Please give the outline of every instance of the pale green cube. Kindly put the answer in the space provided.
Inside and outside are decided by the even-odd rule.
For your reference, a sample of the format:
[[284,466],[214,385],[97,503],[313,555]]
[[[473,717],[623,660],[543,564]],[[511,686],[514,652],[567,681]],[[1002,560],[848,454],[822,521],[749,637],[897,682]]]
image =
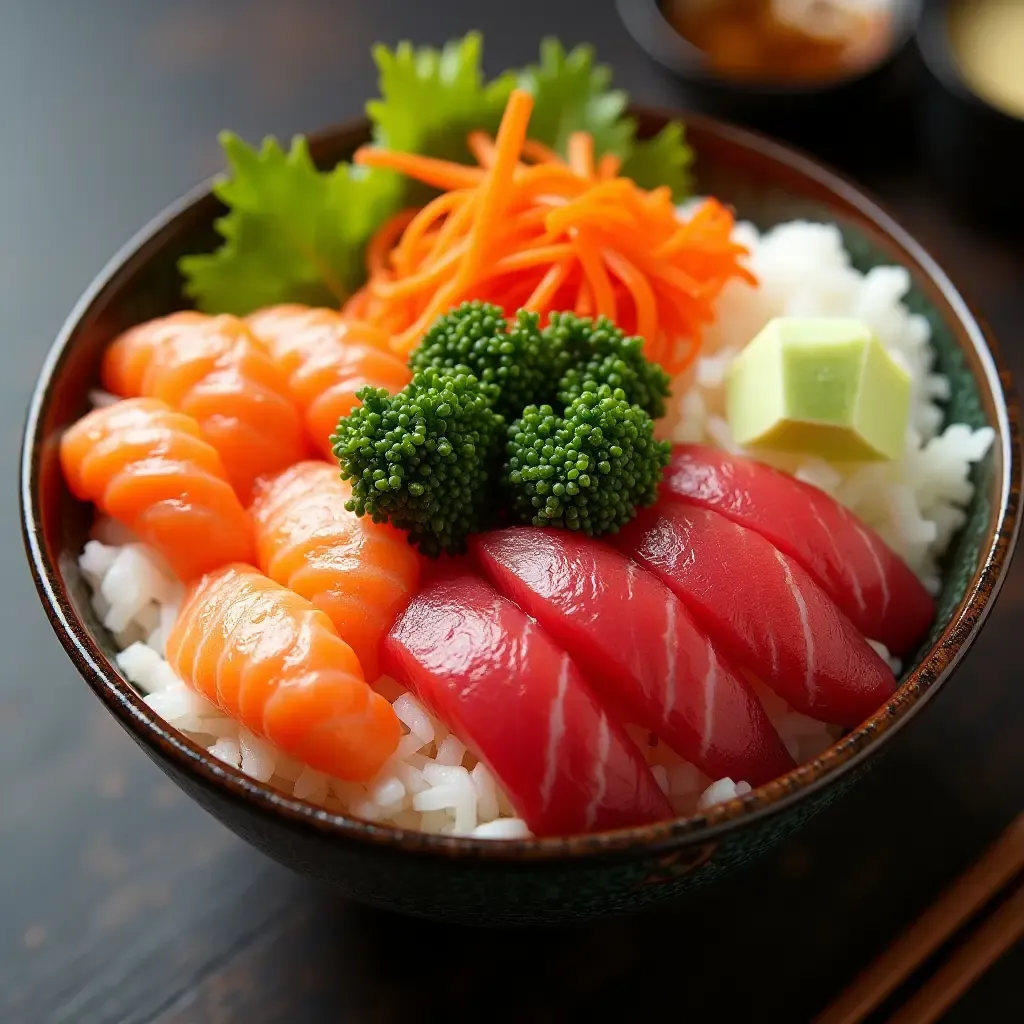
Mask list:
[[845,318],[783,318],[774,319],[750,342],[732,364],[727,381],[727,415],[735,442],[748,448],[813,455],[832,461],[876,461],[897,459],[903,453],[910,408],[910,378],[862,321]]

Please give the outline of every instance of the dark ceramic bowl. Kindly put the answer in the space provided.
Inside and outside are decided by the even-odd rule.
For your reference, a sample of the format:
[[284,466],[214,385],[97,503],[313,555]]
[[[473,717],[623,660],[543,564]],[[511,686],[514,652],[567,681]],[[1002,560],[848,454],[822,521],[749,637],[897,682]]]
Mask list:
[[1024,195],[1021,190],[1024,161],[1024,120],[998,109],[972,90],[959,68],[951,38],[950,23],[954,10],[974,0],[939,0],[928,7],[917,34],[918,50],[930,81],[924,91],[921,125],[922,142],[929,169],[956,207],[974,216],[980,221],[1019,239],[1024,228]]
[[785,83],[742,80],[721,75],[710,68],[704,54],[677,31],[664,12],[664,0],[616,0],[621,20],[639,46],[677,82],[688,103],[701,111],[781,136],[827,158],[841,158],[844,166],[869,166],[907,156],[911,151],[906,120],[910,117],[915,69],[911,44],[921,13],[922,0],[897,0],[891,46],[882,60],[845,75],[814,83]]
[[[499,842],[409,833],[340,817],[280,794],[228,767],[171,729],[148,708],[112,664],[113,642],[94,618],[76,563],[90,524],[90,509],[71,499],[57,466],[60,431],[86,410],[88,389],[96,384],[102,348],[122,328],[182,307],[176,260],[184,253],[209,250],[216,242],[212,223],[223,210],[206,186],[188,195],[154,221],[115,258],[75,309],[49,355],[31,404],[24,443],[21,484],[24,534],[36,586],[55,630],[91,689],[148,755],[208,812],[279,862],[336,886],[359,900],[404,911],[479,923],[542,922],[596,916],[639,908],[709,882],[779,842],[843,793],[947,682],[975,639],[1005,576],[1018,528],[1021,469],[1017,417],[1009,378],[988,335],[944,273],[912,239],[868,198],[821,167],[763,138],[704,119],[689,120],[700,191],[717,195],[763,226],[797,216],[838,222],[860,266],[892,261],[908,267],[915,283],[911,304],[932,320],[940,367],[954,384],[949,414],[957,420],[993,426],[998,436],[991,455],[976,471],[977,493],[963,531],[948,558],[938,623],[897,695],[877,714],[817,759],[757,791],[700,815],[643,828],[572,838]],[[312,153],[322,166],[331,166],[367,139],[367,125],[360,122],[325,132],[312,140]],[[660,128],[670,115],[637,110],[644,135]]]

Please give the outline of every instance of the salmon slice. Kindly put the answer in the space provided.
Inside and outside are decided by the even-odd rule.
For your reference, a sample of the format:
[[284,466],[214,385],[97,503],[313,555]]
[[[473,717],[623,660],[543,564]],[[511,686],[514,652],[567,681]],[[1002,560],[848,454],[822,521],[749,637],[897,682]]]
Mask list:
[[197,421],[153,398],[129,399],[91,412],[66,431],[60,445],[61,466],[70,491],[79,499],[92,502],[101,512],[123,523],[145,543],[157,549],[180,579],[188,581],[229,561],[253,559],[254,551],[252,524],[229,483],[219,454],[203,439]]
[[536,835],[562,835],[640,825],[674,816],[671,808],[637,747],[587,684],[571,658],[527,615],[480,578],[456,570],[432,581],[415,597],[396,622],[384,644],[384,670],[410,687],[498,777],[515,809]]
[[302,462],[258,484],[251,512],[254,523],[259,567],[271,578],[295,591],[327,614],[341,636],[355,651],[368,679],[375,680],[379,673],[379,648],[382,639],[419,584],[420,557],[402,534],[385,524],[376,524],[368,517],[358,517],[343,507],[350,496],[350,486],[340,479],[337,468],[325,462]]
[[286,380],[240,318],[229,316],[210,317],[187,311],[144,323],[123,333],[107,348],[102,365],[103,386],[116,395],[154,397],[197,419],[204,438],[220,453],[230,480],[243,502],[249,502],[254,481],[262,474],[276,472],[310,454],[301,418],[289,395]]
[[362,782],[373,777],[396,750],[402,730],[390,703],[367,686],[356,654],[338,635],[328,617],[302,597],[272,581],[247,564],[232,564],[204,577],[191,589],[166,643],[167,661],[182,679],[229,716],[288,755],[336,778]]
[[713,510],[758,533],[799,564],[834,601],[864,635],[885,645],[892,653],[901,656],[915,649],[924,637],[935,615],[934,602],[919,579],[874,531],[826,493],[761,463],[707,446],[677,445],[663,478],[662,496]]
[[897,685],[890,669],[825,592],[798,565],[759,534],[706,509],[665,501],[640,513],[616,538],[616,543],[674,591],[724,653],[758,677],[796,710],[821,721],[853,728],[879,709],[892,695]]
[[712,779],[727,777],[759,786],[796,766],[750,686],[695,622],[681,601],[659,580],[621,552],[597,540],[567,531],[519,526],[471,537],[471,550],[493,585],[542,626],[572,657],[605,702],[620,709],[626,720],[648,729]]
[[332,459],[330,436],[335,433],[338,421],[358,404],[356,393],[364,386],[383,388],[393,393],[404,387],[412,376],[404,362],[390,351],[388,335],[376,327],[344,317],[336,310],[289,304],[267,308],[250,315],[247,322],[287,380],[293,400],[303,411],[309,436],[319,451]]

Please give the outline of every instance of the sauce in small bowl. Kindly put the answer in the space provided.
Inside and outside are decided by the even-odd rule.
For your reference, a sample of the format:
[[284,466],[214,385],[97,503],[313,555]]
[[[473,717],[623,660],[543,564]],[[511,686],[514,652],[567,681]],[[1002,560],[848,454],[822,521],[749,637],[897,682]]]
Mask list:
[[910,45],[921,14],[922,0],[616,0],[620,16],[636,42],[678,82],[690,107],[781,137],[855,173],[907,159],[913,152],[912,133],[906,129],[913,115],[914,56]]
[[743,81],[813,85],[847,77],[867,70],[888,56],[897,30],[894,0],[665,0],[662,6],[666,19],[685,39],[702,52],[706,62],[716,75]]
[[954,6],[950,11],[949,28],[953,55],[962,76],[970,88],[987,103],[1013,117],[1024,119],[1024,4],[1017,0],[972,0]]

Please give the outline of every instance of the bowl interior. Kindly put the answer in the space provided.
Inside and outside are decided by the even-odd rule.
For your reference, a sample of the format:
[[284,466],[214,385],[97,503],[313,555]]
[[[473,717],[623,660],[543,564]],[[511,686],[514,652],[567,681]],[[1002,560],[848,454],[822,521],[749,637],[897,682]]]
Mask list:
[[[976,632],[1001,580],[1016,528],[1016,479],[1019,475],[1015,421],[1001,391],[998,368],[979,327],[954,289],[930,259],[864,195],[814,164],[765,139],[700,118],[690,118],[687,129],[697,155],[698,193],[716,195],[761,228],[796,218],[837,222],[859,269],[898,262],[911,272],[914,287],[907,303],[931,322],[938,369],[951,379],[950,419],[975,426],[994,426],[999,437],[986,461],[975,468],[976,490],[965,525],[945,561],[938,621],[896,699],[875,717],[821,757],[778,782],[703,815],[655,827],[659,837],[705,831],[794,802],[803,792],[825,785],[868,755],[933,685],[945,677]],[[57,456],[60,431],[87,410],[89,388],[97,386],[100,355],[111,337],[133,324],[183,307],[176,261],[183,253],[208,251],[217,243],[213,223],[222,209],[204,186],[179,202],[127,246],[72,315],[47,364],[29,417],[23,476],[25,530],[38,584],[54,625],[92,685],[141,742],[151,744],[165,730],[110,664],[116,645],[94,615],[76,560],[87,538],[92,510],[70,498],[61,477]],[[287,805],[324,825],[369,833],[385,831],[342,819],[277,796],[218,763],[183,739],[172,756],[188,751],[193,764],[275,807]],[[367,137],[364,123],[322,133],[310,141],[315,160],[325,167],[345,157]],[[642,134],[660,129],[667,114],[638,110]],[[442,837],[423,837],[424,844],[454,848],[491,843]],[[529,845],[563,852],[571,840],[543,840]],[[642,830],[620,834],[613,845],[628,845]]]

